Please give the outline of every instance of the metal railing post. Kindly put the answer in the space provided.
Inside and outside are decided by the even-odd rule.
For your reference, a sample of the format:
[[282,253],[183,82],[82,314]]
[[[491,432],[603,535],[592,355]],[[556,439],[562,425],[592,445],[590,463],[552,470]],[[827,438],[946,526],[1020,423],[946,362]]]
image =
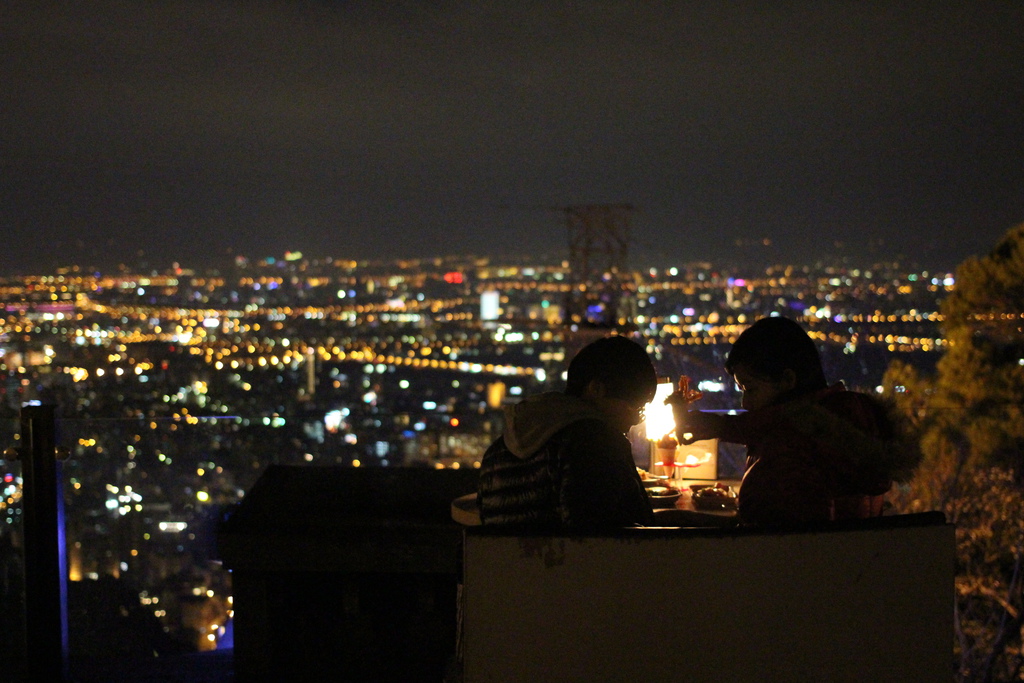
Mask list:
[[55,406],[50,405],[40,406],[24,406],[21,411],[21,439],[20,458],[22,462],[23,490],[23,523],[25,562],[26,643],[27,665],[30,680],[47,681],[68,681],[67,568],[66,557],[63,494],[61,488],[62,464],[56,454]]

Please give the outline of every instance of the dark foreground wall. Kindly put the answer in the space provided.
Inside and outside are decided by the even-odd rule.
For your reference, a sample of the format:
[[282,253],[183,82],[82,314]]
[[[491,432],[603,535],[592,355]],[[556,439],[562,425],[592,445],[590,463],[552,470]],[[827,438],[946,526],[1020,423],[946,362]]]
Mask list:
[[439,681],[455,650],[456,598],[462,529],[451,520],[451,500],[476,490],[477,472],[460,470],[368,469],[276,466],[268,469],[217,533],[220,556],[232,573],[234,597],[235,665],[237,680]]

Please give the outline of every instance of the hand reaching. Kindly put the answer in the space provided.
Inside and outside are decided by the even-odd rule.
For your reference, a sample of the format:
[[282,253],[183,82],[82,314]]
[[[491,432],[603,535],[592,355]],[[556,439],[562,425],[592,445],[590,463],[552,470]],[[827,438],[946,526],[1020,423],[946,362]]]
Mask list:
[[677,395],[688,404],[700,400],[703,396],[702,392],[696,389],[691,389],[690,384],[691,380],[687,375],[681,375],[677,383],[677,389],[673,396]]
[[676,424],[676,435],[679,442],[683,445],[690,445],[698,441],[718,438],[721,433],[724,416],[713,413],[704,412],[697,410],[688,410],[676,411],[673,405]]
[[[690,378],[684,375],[680,377],[676,391],[666,398],[665,403],[672,406],[676,429],[676,437],[681,444],[688,445],[698,441],[717,437],[721,422],[721,416],[689,409],[690,404],[702,398],[702,392],[690,388]],[[688,438],[683,436],[689,434]]]

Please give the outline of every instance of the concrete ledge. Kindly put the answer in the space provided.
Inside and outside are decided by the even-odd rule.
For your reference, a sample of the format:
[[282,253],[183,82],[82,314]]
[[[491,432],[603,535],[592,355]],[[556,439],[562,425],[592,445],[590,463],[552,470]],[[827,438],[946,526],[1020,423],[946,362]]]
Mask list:
[[463,656],[465,681],[668,681],[874,681],[947,680],[952,674],[953,599],[955,564],[954,529],[938,513],[887,518],[798,530],[763,532],[734,529],[641,529],[600,536],[541,535],[476,528],[464,531]]

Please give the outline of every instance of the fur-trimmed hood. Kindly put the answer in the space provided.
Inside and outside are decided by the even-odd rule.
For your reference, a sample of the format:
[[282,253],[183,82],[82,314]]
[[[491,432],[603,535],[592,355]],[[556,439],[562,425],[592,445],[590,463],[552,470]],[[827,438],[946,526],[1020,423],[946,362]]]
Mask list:
[[555,434],[570,424],[583,420],[605,420],[603,414],[593,405],[581,398],[557,392],[546,392],[529,397],[504,409],[505,420],[504,439],[507,447],[517,458],[526,459],[537,451]]

